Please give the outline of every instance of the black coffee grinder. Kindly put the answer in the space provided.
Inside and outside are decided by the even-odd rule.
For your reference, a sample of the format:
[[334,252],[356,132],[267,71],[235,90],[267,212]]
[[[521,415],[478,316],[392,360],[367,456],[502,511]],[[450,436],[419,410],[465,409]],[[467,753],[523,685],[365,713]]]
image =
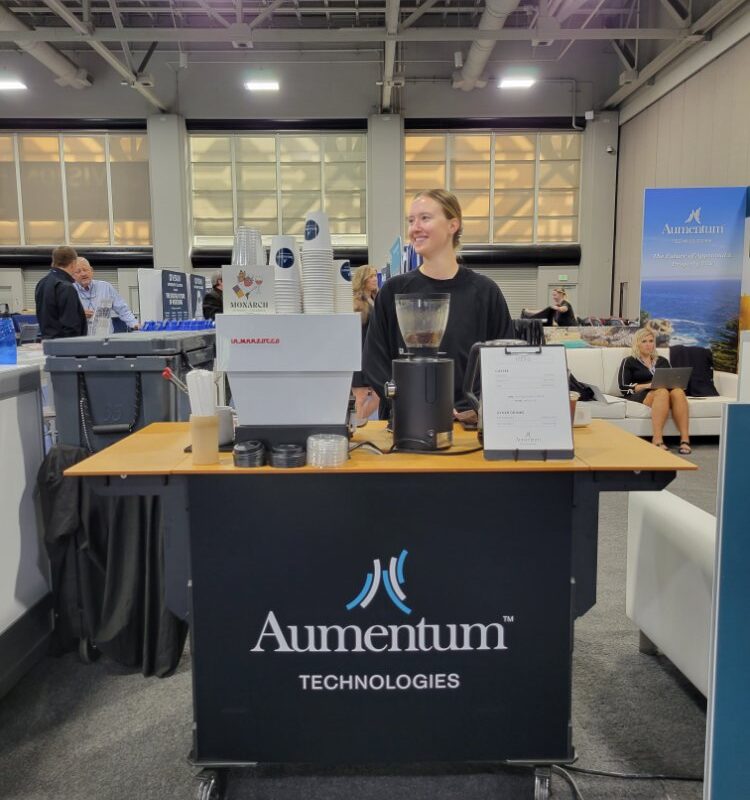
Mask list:
[[395,296],[396,314],[401,334],[407,349],[407,356],[392,360],[392,379],[385,385],[385,395],[392,399],[393,416],[392,422],[395,449],[429,451],[451,447],[453,436],[454,364],[453,359],[440,356],[438,350],[448,321],[450,294],[413,295],[401,294]]

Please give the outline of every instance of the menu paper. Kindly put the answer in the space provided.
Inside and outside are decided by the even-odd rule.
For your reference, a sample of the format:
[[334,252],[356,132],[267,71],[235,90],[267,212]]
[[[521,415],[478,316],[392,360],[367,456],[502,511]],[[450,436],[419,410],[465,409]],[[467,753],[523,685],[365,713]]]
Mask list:
[[484,455],[488,460],[513,459],[566,459],[574,456],[565,347],[555,345],[540,347],[508,346],[504,347],[484,347],[481,351],[481,369]]

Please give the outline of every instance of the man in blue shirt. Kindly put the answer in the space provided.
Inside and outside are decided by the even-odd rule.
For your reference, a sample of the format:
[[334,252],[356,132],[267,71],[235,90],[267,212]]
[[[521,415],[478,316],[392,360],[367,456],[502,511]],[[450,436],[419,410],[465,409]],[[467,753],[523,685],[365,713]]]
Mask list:
[[[90,333],[96,333],[97,310],[110,320],[107,332],[112,333],[111,314],[116,314],[125,324],[130,329],[139,329],[139,324],[135,316],[125,301],[110,283],[100,280],[94,280],[94,271],[87,259],[79,256],[76,263],[75,280],[75,286],[89,324]],[[106,311],[111,308],[111,312]]]

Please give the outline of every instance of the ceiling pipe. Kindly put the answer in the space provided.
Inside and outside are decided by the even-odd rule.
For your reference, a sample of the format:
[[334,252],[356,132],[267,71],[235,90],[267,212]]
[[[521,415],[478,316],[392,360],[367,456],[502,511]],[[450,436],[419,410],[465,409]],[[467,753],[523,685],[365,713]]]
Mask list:
[[[490,57],[496,43],[495,39],[480,39],[473,42],[464,60],[464,66],[460,71],[454,74],[453,87],[468,91],[478,87],[483,88],[487,81],[482,77],[484,69]],[[478,31],[497,31],[504,27],[507,19],[518,7],[520,0],[487,0],[484,11],[477,27]]]
[[[15,43],[23,50],[41,63],[57,76],[54,82],[61,86],[69,86],[76,89],[81,89],[91,86],[91,80],[85,69],[79,67],[64,55],[47,43],[26,41],[19,37]],[[20,32],[32,30],[5,8],[0,5],[0,27]]]

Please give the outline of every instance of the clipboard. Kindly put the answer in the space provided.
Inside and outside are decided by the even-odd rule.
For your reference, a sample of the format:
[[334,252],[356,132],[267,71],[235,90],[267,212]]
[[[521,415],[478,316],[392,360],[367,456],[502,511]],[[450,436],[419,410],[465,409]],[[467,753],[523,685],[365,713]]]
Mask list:
[[489,460],[528,460],[573,459],[574,451],[565,348],[561,345],[529,346],[483,347],[480,354],[482,395],[483,439],[484,457]]

